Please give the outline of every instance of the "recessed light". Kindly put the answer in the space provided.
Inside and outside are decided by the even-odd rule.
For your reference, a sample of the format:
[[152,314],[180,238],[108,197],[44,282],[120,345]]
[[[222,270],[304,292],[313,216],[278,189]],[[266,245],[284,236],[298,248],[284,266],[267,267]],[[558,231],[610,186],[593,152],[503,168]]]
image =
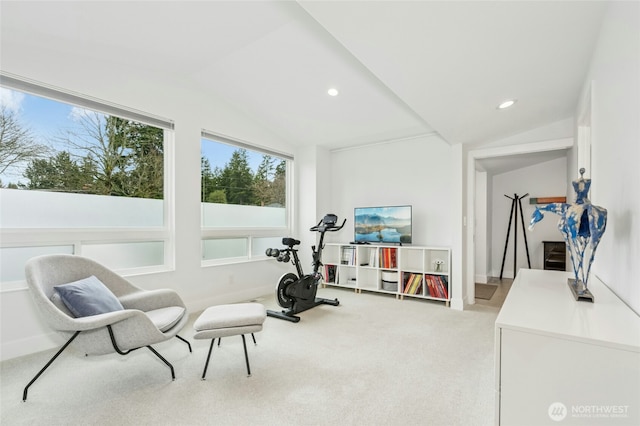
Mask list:
[[327,93],[331,96],[335,97],[336,96],[340,93],[339,92],[336,88],[330,88]]
[[510,99],[500,103],[497,107],[497,109],[505,109],[510,107],[514,105],[517,101],[517,99]]

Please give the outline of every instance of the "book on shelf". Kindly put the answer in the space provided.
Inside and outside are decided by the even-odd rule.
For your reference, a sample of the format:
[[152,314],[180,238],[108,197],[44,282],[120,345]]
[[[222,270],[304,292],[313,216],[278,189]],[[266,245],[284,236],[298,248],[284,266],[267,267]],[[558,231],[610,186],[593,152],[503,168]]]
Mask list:
[[373,249],[369,251],[369,265],[376,268],[379,267],[379,253],[377,249]]
[[381,267],[387,269],[393,269],[397,268],[397,248],[381,247],[380,259]]
[[409,274],[409,276],[407,279],[407,281],[402,290],[403,293],[407,294],[411,291],[411,287],[415,278],[415,274]]
[[412,278],[413,274],[407,273],[403,273],[402,287],[401,288],[403,293],[405,293],[407,292],[411,282],[412,282]]
[[425,280],[427,284],[428,295],[431,297],[438,297],[437,294],[435,287],[434,286],[433,277],[434,276],[426,274],[428,275],[425,275]]
[[341,264],[346,265],[350,265],[352,266],[356,264],[356,247],[350,246],[342,247]]
[[421,277],[419,274],[415,274],[413,282],[411,287],[409,293],[415,295],[420,293],[422,281]]
[[449,299],[447,277],[439,275],[435,275],[425,274],[425,280],[427,283],[428,292],[430,297],[445,299]]
[[336,265],[327,264],[326,266],[325,264],[325,279],[327,283],[336,283],[337,272],[337,268]]
[[438,276],[438,278],[441,284],[442,288],[443,297],[446,299],[449,299],[448,286],[447,276]]
[[404,275],[407,277],[404,281],[403,286],[403,293],[413,295],[420,294],[422,286],[422,279],[420,274],[409,273]]

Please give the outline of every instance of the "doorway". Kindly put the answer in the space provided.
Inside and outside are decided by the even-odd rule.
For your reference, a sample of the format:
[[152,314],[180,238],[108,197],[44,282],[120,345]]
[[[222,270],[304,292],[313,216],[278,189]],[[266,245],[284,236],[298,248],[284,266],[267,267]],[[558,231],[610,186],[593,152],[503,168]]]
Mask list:
[[[566,157],[568,152],[573,146],[573,138],[565,138],[556,140],[527,144],[475,150],[469,151],[467,169],[467,231],[466,235],[467,259],[466,281],[464,286],[466,291],[465,303],[472,304],[476,303],[475,292],[476,279],[488,281],[490,276],[494,276],[489,268],[491,252],[490,242],[492,229],[489,223],[492,212],[486,201],[491,189],[491,176],[509,169],[513,170],[560,157]],[[481,269],[476,267],[476,262],[483,262]]]

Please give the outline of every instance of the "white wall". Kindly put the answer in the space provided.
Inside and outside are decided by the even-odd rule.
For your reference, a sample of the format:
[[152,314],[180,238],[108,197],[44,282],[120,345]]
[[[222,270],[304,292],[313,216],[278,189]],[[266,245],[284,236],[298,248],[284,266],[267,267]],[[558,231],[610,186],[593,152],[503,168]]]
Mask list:
[[475,230],[474,232],[475,238],[474,242],[476,247],[475,254],[475,277],[474,279],[476,283],[485,283],[488,281],[490,261],[489,260],[492,252],[487,232],[488,230],[488,219],[492,216],[488,216],[488,200],[489,200],[487,188],[488,181],[488,173],[485,171],[480,171],[476,170],[475,207]]
[[[492,257],[494,252],[492,246],[493,236],[495,231],[492,221],[494,210],[493,203],[488,200],[493,200],[494,189],[493,180],[493,176],[488,174],[486,185],[487,191],[486,195],[487,199],[486,204],[487,209],[486,213],[485,222],[487,227],[486,232],[486,251],[487,249],[486,260],[487,264],[486,269],[488,275],[492,275]],[[476,245],[476,251],[478,248]]]
[[[566,180],[567,170],[565,157],[494,176],[492,186],[492,197],[490,201],[492,208],[491,269],[491,275],[496,277],[500,275],[511,209],[512,200],[506,197],[505,194],[512,198],[516,193],[520,197],[529,192],[529,196],[522,199],[523,218],[532,269],[543,269],[543,248],[542,241],[546,240],[555,241],[562,241],[562,236],[557,228],[558,216],[550,213],[545,214],[545,219],[538,223],[532,232],[527,229],[535,206],[529,204],[529,197],[563,196],[566,192]],[[518,210],[517,220],[513,218],[504,268],[503,277],[514,278],[514,228],[517,224],[517,269],[528,267],[521,216]]]
[[[640,152],[640,2],[611,2],[604,21],[588,74],[583,85],[583,95],[576,109],[577,113],[584,110],[587,91],[592,85],[592,136],[591,175],[592,183],[590,198],[593,204],[605,207],[608,211],[607,228],[597,251],[592,271],[640,315],[640,178],[638,173]],[[574,161],[572,174],[577,177],[578,166]]]
[[374,206],[412,205],[413,224],[413,246],[443,246],[452,247],[453,264],[452,269],[452,297],[458,301],[451,305],[462,309],[462,293],[460,267],[456,269],[455,264],[461,262],[462,255],[454,228],[460,225],[461,206],[455,204],[461,200],[461,189],[454,185],[463,178],[457,174],[461,171],[452,167],[457,158],[453,148],[437,136],[432,136],[355,148],[332,151],[330,167],[322,171],[325,177],[331,180],[331,197],[330,210],[341,218],[347,218],[347,224],[342,231],[327,236],[327,241],[350,242],[354,237],[353,216],[355,207]]
[[317,244],[318,234],[308,231],[326,214],[331,212],[331,200],[328,194],[330,188],[331,176],[326,171],[330,162],[329,153],[326,149],[315,147],[299,148],[296,158],[296,178],[298,197],[296,220],[297,221],[293,237],[301,241],[299,255],[305,273],[309,273],[312,261],[311,246]]
[[412,205],[413,221],[413,245],[450,246],[452,243],[450,202],[452,197],[450,173],[451,147],[439,137],[429,137],[343,150],[333,151],[331,158],[331,167],[328,171],[332,179],[332,200],[331,207],[338,216],[348,218],[348,223],[339,235],[331,236],[334,241],[352,241],[354,237],[353,216],[355,207],[375,206]]

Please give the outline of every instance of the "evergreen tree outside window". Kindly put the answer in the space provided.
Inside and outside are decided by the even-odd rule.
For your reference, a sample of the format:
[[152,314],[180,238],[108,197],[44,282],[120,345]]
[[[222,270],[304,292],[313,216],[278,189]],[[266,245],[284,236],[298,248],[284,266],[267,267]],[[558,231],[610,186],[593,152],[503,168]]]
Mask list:
[[[201,140],[201,201],[206,209],[226,210],[220,205],[265,208],[254,210],[257,215],[251,223],[245,223],[245,227],[264,227],[274,226],[272,222],[264,217],[266,222],[260,223],[261,216],[274,213],[266,208],[280,209],[283,220],[275,226],[287,226],[286,218],[287,200],[287,168],[292,159],[281,154],[263,151],[258,148],[252,149],[245,144],[234,144],[231,140],[208,134]],[[210,218],[205,214],[203,218],[203,227],[243,226],[224,222],[222,213],[217,219]],[[234,210],[227,207],[227,211]],[[238,212],[243,209],[234,209]]]
[[281,243],[282,236],[289,233],[290,202],[288,194],[291,190],[288,184],[288,171],[292,168],[293,160],[290,156],[265,150],[251,145],[207,132],[203,132],[201,143],[201,179],[202,257],[203,261],[223,262],[242,261],[253,258],[264,258],[264,247],[277,246]]

